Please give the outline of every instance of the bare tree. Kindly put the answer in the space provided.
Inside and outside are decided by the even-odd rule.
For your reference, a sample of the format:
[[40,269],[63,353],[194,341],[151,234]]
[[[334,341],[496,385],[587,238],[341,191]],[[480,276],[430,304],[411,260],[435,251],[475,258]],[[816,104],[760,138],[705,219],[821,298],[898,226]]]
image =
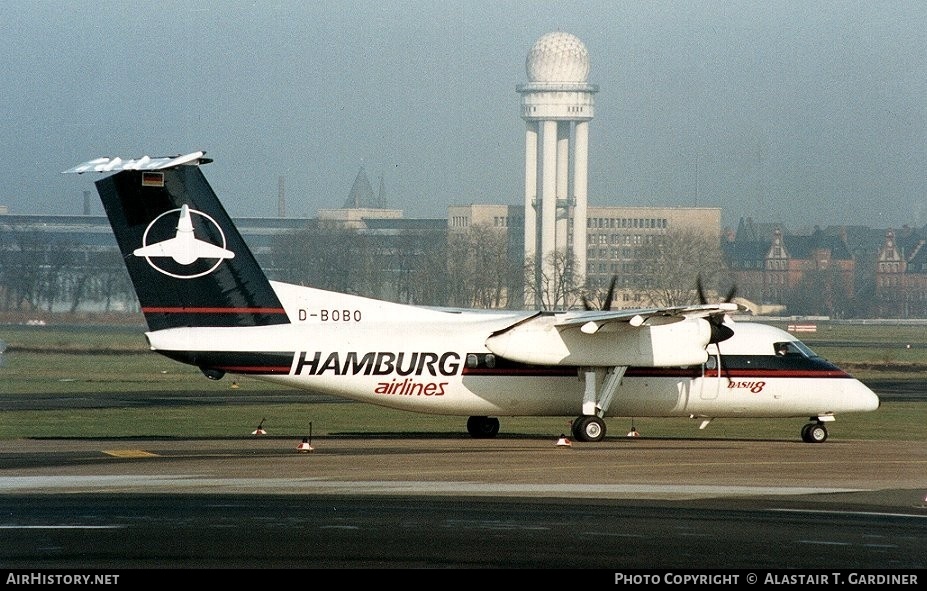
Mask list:
[[507,234],[500,229],[480,224],[470,226],[465,232],[451,234],[448,240],[448,260],[449,278],[452,284],[450,290],[450,304],[464,307],[495,308],[507,305],[511,289],[511,278]]
[[573,271],[578,267],[576,258],[561,252],[555,251],[547,254],[544,258],[546,265],[538,265],[536,257],[527,257],[524,264],[525,288],[525,296],[527,301],[536,303],[544,310],[567,309],[575,307],[581,302],[584,292],[581,275]]
[[368,274],[372,265],[365,237],[337,222],[321,221],[317,224],[281,236],[275,241],[272,265],[276,274],[286,281],[328,290],[360,293],[370,295]]
[[104,250],[94,254],[94,266],[96,271],[94,278],[94,296],[97,300],[102,302],[104,311],[111,311],[114,301],[122,301],[128,308],[130,304],[137,304],[137,298],[121,255],[118,250]]
[[35,309],[39,307],[42,290],[42,266],[45,256],[45,249],[34,233],[19,229],[12,225],[6,225],[0,228],[0,267],[5,294],[4,303],[7,310]]
[[724,267],[720,243],[716,236],[692,230],[677,230],[655,236],[638,251],[638,259],[642,267],[642,275],[645,279],[645,284],[641,286],[643,294],[648,304],[656,307],[684,305],[699,301],[696,286],[700,278],[703,285],[708,289],[717,292],[719,279]]
[[449,285],[447,235],[443,232],[437,234],[433,232],[409,232],[403,234],[398,242],[396,255],[398,260],[396,286],[397,301],[414,304],[440,306],[449,304]]
[[796,286],[789,290],[788,304],[787,308],[790,315],[821,315],[839,318],[847,315],[850,301],[848,294],[852,280],[835,267],[828,269],[805,271],[801,280]]

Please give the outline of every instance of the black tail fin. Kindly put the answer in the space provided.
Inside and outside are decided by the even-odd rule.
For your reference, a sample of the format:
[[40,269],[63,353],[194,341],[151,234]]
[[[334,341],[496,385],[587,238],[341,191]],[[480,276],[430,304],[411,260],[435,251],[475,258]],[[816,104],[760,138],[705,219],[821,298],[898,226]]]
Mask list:
[[198,166],[211,161],[196,153],[185,157],[131,160],[127,161],[103,159],[89,162],[65,172],[118,172],[95,183],[115,235],[150,330],[192,326],[231,327],[289,323],[289,319],[273,289]]

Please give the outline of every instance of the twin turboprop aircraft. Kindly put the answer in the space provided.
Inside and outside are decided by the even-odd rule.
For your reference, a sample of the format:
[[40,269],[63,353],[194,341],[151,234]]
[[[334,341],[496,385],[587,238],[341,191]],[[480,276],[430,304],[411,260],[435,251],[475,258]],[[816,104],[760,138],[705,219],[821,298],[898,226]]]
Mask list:
[[431,414],[468,416],[467,431],[475,438],[493,438],[500,429],[499,416],[573,416],[572,435],[578,441],[601,441],[606,435],[605,417],[688,417],[701,419],[702,429],[715,417],[811,417],[800,433],[805,442],[822,442],[829,436],[825,425],[841,413],[875,411],[880,400],[868,387],[817,355],[788,332],[753,322],[734,322],[729,315],[741,309],[731,302],[636,310],[506,311],[445,309],[404,305],[268,280],[199,168],[212,160],[197,152],[183,156],[139,159],[99,158],[64,171],[112,173],[95,182],[125,261],[149,329],[146,336],[151,349],[177,361],[197,366],[208,378],[219,379],[227,373],[246,374],[272,382],[397,409]]

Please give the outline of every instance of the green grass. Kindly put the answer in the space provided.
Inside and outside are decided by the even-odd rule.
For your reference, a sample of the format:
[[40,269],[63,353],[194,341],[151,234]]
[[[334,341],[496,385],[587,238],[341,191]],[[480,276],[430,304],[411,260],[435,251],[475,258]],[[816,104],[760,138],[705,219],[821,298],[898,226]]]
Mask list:
[[[314,435],[365,434],[465,434],[465,417],[423,415],[355,403],[333,402],[305,393],[305,403],[282,404],[277,400],[244,404],[223,402],[230,395],[232,380],[209,381],[195,368],[177,363],[148,351],[141,329],[117,327],[68,328],[0,326],[0,338],[9,345],[0,365],[0,398],[54,395],[88,397],[119,394],[125,405],[117,408],[0,411],[0,439],[31,437],[227,437],[248,436],[263,418],[270,436],[303,437],[312,421]],[[927,366],[927,330],[923,327],[840,327],[831,334],[825,329],[803,338],[819,353],[841,365],[850,365],[858,378],[893,377],[886,360]],[[796,440],[804,419],[717,419],[706,430],[699,430],[697,419],[635,419],[635,425],[645,437],[734,438]],[[841,416],[828,427],[832,439],[900,439],[927,440],[927,402],[888,403],[874,413]],[[502,418],[502,435],[527,435],[551,437],[569,430],[570,417]],[[234,393],[271,396],[280,387],[242,376]],[[197,394],[190,404],[140,405],[156,393]],[[630,419],[608,419],[609,436],[622,436],[630,428]],[[880,343],[871,347],[816,347],[814,342],[835,341]],[[899,345],[910,341],[911,350]]]
[[[466,436],[465,417],[422,415],[358,403],[324,402],[320,403],[225,404],[158,407],[143,407],[0,412],[0,440],[20,438],[76,438],[247,437],[262,421],[268,436],[300,438],[308,434],[311,422],[313,435],[330,436],[359,434],[412,436],[420,434]],[[701,431],[697,419],[634,419],[633,424],[644,437],[706,439],[720,438],[745,439],[797,440],[805,419],[718,419]],[[927,441],[927,403],[884,403],[878,411],[861,415],[842,415],[828,426],[831,440],[850,439],[876,440],[891,439]],[[569,433],[570,417],[501,417],[500,437],[513,436],[555,437],[560,433]],[[609,437],[621,437],[630,429],[631,419],[610,417],[607,421]]]

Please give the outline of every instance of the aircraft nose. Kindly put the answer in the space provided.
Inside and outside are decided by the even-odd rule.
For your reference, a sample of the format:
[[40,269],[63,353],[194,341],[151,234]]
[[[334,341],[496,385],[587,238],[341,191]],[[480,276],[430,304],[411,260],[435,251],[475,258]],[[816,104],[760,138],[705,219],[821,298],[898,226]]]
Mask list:
[[874,411],[878,409],[880,405],[880,400],[877,394],[862,382],[856,381],[852,393],[852,398],[854,402],[854,410],[863,411],[863,412]]

